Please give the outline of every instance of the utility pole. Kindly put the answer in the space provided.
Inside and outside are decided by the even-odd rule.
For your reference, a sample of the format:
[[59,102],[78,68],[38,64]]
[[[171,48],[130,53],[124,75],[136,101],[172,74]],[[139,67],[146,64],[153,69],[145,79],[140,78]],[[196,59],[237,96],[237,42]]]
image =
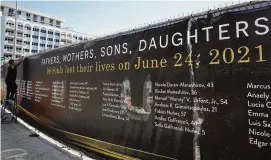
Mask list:
[[15,15],[15,30],[14,41],[13,54],[13,58],[15,61],[16,57],[16,48],[17,34],[17,0],[16,0],[16,4]]

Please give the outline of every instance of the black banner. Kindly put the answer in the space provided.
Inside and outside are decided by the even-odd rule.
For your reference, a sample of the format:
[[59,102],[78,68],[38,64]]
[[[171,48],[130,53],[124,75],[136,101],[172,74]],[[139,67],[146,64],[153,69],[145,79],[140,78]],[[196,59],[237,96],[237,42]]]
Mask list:
[[[82,43],[50,51],[46,53],[28,57],[18,69],[17,83],[19,87],[18,96],[22,110],[33,118],[61,135],[63,140],[75,145],[119,159],[131,159],[135,158],[144,159],[217,160],[257,160],[266,160],[271,158],[271,91],[271,39],[270,32],[271,10],[269,2],[261,2],[261,7],[247,5],[236,10],[222,11],[186,19],[167,25],[125,35]],[[7,72],[7,65],[3,65],[2,70],[2,82]],[[5,92],[5,85],[2,83],[2,98]]]

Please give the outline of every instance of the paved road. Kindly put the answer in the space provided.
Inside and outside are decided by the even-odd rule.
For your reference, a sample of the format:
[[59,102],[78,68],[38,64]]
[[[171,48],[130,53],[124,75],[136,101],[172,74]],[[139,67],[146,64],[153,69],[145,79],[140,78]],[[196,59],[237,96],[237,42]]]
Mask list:
[[43,139],[39,137],[32,137],[28,136],[33,133],[32,132],[20,124],[19,123],[17,124],[8,120],[1,125],[1,159],[4,160],[79,160],[79,158],[72,155],[65,151],[64,151]]

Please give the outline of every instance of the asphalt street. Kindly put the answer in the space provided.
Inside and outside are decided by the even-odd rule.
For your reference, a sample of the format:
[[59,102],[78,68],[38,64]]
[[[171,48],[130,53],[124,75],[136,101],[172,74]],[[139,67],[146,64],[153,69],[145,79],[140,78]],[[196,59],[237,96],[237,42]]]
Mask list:
[[40,137],[32,137],[28,135],[34,134],[33,133],[22,125],[18,123],[17,124],[12,121],[4,121],[4,124],[1,124],[1,159],[4,160],[79,160],[80,158],[73,155],[61,149]]

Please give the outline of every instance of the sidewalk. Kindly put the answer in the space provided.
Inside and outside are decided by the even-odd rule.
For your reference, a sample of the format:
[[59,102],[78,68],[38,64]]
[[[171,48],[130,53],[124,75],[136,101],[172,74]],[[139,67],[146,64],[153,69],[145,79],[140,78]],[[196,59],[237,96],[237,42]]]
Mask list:
[[7,120],[2,124],[1,125],[1,159],[4,160],[79,160],[80,158],[73,155],[67,152],[62,150],[56,146],[39,137],[29,137],[33,133],[19,123],[14,123],[14,121]]

